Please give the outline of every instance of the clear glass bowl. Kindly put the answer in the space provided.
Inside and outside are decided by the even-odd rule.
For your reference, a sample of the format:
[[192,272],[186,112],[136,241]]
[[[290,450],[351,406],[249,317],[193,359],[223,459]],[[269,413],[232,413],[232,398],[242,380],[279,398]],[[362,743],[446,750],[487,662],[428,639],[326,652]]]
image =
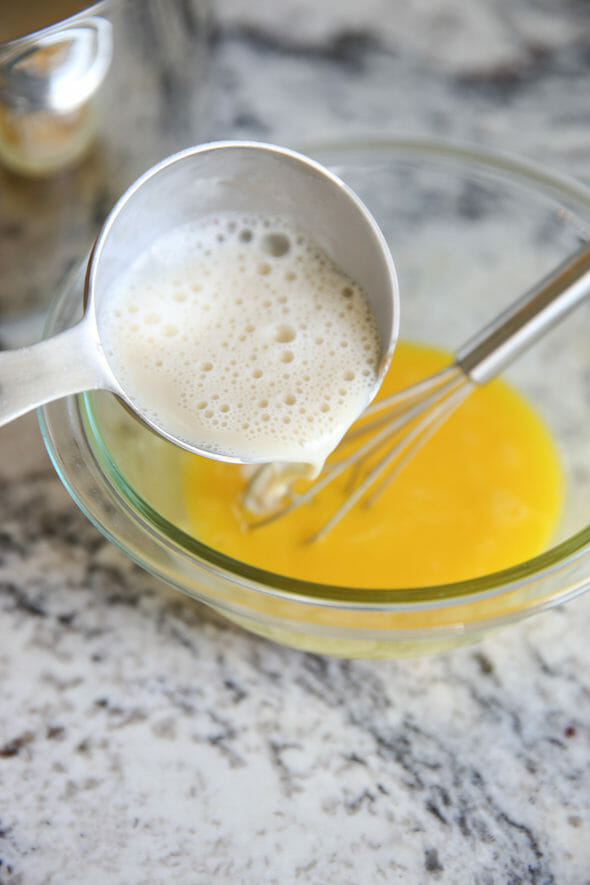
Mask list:
[[[586,304],[519,360],[506,375],[544,417],[560,448],[568,485],[564,515],[553,545],[536,557],[503,571],[459,583],[408,589],[345,588],[294,580],[231,559],[189,535],[180,482],[173,471],[177,449],[145,430],[109,393],[88,394],[56,402],[39,411],[47,449],[67,490],[93,523],[113,542],[148,571],[257,634],[304,650],[347,657],[393,657],[437,652],[481,639],[487,633],[568,600],[590,587],[590,304]],[[590,190],[521,161],[466,148],[415,139],[309,146],[305,151],[333,169],[357,191],[374,213],[391,246],[399,273],[402,298],[401,336],[453,350],[590,235]],[[54,304],[45,330],[48,335],[70,326],[81,314],[81,273],[76,274]]]

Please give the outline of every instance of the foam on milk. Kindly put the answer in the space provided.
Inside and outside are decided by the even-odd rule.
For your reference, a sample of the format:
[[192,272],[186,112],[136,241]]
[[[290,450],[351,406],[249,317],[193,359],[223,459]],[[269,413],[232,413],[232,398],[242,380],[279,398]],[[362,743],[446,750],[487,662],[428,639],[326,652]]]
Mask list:
[[380,355],[380,342],[376,321],[365,292],[330,260],[308,237],[285,218],[225,213],[192,222],[161,237],[137,260],[101,300],[98,321],[107,360],[137,410],[187,444],[243,461],[306,462],[318,468],[365,406],[374,391]]

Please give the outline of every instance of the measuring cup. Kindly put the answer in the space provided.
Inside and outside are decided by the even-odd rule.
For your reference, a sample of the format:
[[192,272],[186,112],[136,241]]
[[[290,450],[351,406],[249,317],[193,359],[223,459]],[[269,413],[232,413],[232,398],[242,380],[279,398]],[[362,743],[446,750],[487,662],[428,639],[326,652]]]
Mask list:
[[251,142],[215,142],[179,152],[157,164],[136,181],[117,202],[98,237],[88,261],[83,297],[86,305],[84,317],[76,326],[44,342],[0,354],[0,425],[34,408],[63,396],[101,388],[117,394],[147,425],[164,437],[190,450],[221,460],[236,461],[247,460],[223,452],[206,450],[180,439],[146,415],[150,405],[132,400],[112,369],[101,342],[101,299],[122,273],[162,235],[201,216],[228,211],[289,216],[347,274],[363,287],[372,305],[380,335],[381,353],[374,393],[382,381],[397,339],[399,323],[399,297],[396,273],[386,241],[366,207],[341,180],[305,156],[277,146]]

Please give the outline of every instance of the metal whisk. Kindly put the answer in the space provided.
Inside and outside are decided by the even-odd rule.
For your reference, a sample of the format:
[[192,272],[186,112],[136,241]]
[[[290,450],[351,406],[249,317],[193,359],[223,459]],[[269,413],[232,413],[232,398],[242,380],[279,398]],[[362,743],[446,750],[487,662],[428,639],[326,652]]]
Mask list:
[[[309,540],[318,540],[333,528],[353,506],[364,498],[368,504],[375,499],[409,460],[477,386],[485,384],[505,368],[519,355],[576,307],[590,294],[590,242],[576,252],[456,351],[454,363],[419,382],[370,406],[344,438],[317,481],[298,495],[289,487],[297,475],[290,466],[264,465],[256,470],[244,493],[245,509],[275,486],[282,503],[272,512],[252,522],[251,527],[259,527],[277,519],[308,502],[345,471],[351,469],[351,477],[347,497],[329,519]],[[338,453],[356,442],[353,452],[338,457]]]

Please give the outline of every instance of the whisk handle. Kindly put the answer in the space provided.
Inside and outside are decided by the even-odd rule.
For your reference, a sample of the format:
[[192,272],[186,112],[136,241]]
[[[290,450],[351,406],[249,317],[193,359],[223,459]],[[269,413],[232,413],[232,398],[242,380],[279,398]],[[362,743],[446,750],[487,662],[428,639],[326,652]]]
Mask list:
[[586,242],[583,247],[567,259],[552,272],[461,347],[456,353],[456,362],[470,379],[478,384],[483,384],[495,376],[514,360],[517,356],[580,304],[590,293],[590,243]]

